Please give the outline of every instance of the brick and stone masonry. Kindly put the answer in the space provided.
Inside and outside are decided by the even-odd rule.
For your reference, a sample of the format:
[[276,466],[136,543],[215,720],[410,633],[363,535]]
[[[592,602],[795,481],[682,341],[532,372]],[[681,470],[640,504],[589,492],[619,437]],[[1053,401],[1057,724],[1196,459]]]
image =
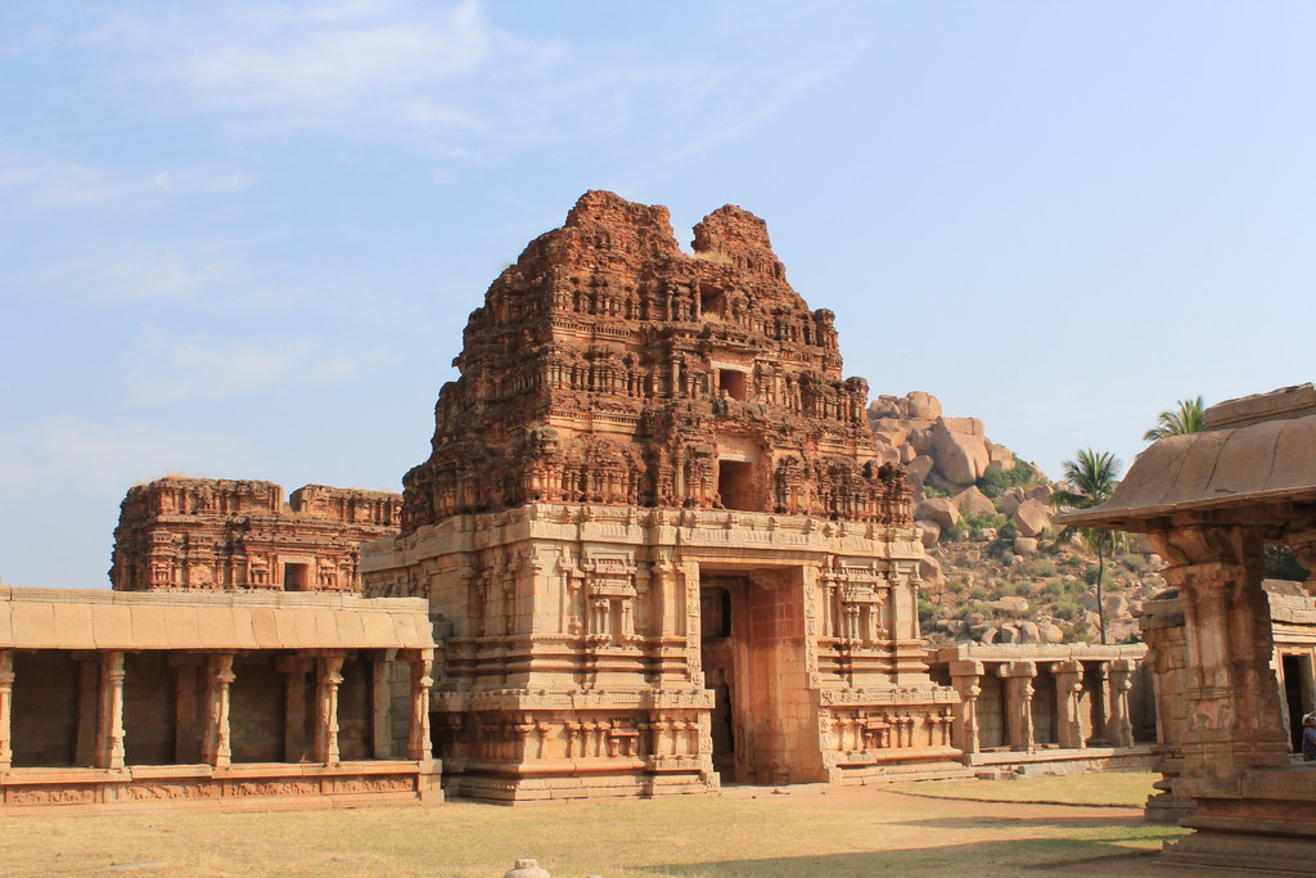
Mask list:
[[115,591],[205,590],[360,591],[356,568],[359,544],[398,533],[402,497],[392,493],[311,485],[295,490],[285,502],[281,486],[268,481],[167,477],[131,488],[122,502],[110,575]]

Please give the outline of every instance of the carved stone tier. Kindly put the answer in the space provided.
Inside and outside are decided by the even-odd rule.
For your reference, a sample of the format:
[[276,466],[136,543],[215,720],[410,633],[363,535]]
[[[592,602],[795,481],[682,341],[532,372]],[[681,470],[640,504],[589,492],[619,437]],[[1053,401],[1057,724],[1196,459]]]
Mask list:
[[131,488],[122,502],[110,576],[115,591],[209,590],[360,591],[356,576],[357,545],[398,533],[402,497],[390,493],[309,485],[294,491],[285,503],[281,486],[263,481],[168,477]]
[[911,527],[757,513],[552,504],[534,504],[496,513],[451,517],[396,539],[363,546],[361,568],[367,594],[425,596],[446,648],[443,671],[433,692],[436,736],[452,792],[500,800],[709,791],[725,780],[760,783],[859,782],[880,776],[962,772],[950,732],[958,694],[928,679],[917,622],[917,568],[922,549]]
[[470,315],[457,365],[462,376],[439,391],[431,457],[405,475],[404,533],[459,515],[535,503],[556,502],[774,512],[898,524],[911,521],[910,488],[899,468],[878,450],[865,414],[867,383],[861,378],[843,379],[833,312],[810,309],[787,282],[762,220],[735,206],[724,206],[696,225],[692,255],[678,248],[665,207],[634,204],[608,192],[588,192],[573,207],[563,227],[536,238],[488,290],[484,305]]

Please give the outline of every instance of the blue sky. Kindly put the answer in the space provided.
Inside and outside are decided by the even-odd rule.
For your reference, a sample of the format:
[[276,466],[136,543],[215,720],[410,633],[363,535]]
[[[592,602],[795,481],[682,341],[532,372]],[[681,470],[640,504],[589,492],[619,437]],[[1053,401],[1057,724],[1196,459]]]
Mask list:
[[59,3],[4,0],[0,17],[0,575],[8,585],[104,587],[118,502],[129,485],[171,472],[390,489],[427,454],[434,400],[457,352],[465,319],[496,274],[591,187],[670,207],[682,243],[699,217],[730,201],[765,218],[792,283],[811,305],[835,310],[847,374],[864,375],[875,394],[926,390],[941,397],[948,415],[982,417],[989,435],[1055,474],[1078,446],[1114,451],[1128,464],[1158,411],[1199,392],[1210,402],[1311,379],[1316,219],[1316,4],[1173,2],[393,2]]

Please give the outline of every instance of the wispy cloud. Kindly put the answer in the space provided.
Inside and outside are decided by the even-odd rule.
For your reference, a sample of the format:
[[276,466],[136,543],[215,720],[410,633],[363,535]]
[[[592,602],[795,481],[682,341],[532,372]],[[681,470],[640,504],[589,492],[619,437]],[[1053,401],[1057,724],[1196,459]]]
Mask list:
[[212,287],[235,274],[237,263],[227,247],[212,245],[200,248],[172,248],[154,244],[140,244],[123,248],[100,246],[57,260],[48,260],[37,266],[0,276],[0,283],[20,294],[37,299],[92,305],[146,304],[157,305],[199,301]]
[[183,106],[218,116],[230,125],[264,131],[285,131],[329,124],[359,125],[370,119],[434,128],[479,126],[473,115],[438,95],[445,83],[495,65],[501,69],[551,64],[561,53],[554,41],[532,43],[492,27],[477,0],[441,4],[400,0],[335,3],[289,2],[279,4],[236,2],[162,11],[158,6],[120,6],[105,14],[101,21],[72,38],[80,47],[120,57],[122,72],[135,84],[184,98]]
[[206,335],[192,335],[175,339],[149,327],[142,342],[127,356],[124,378],[131,399],[139,405],[160,405],[195,399],[220,399],[247,395],[277,385],[346,381],[364,371],[390,362],[390,355],[382,350],[334,351],[317,338],[248,340],[219,339]]
[[176,168],[145,170],[114,168],[89,164],[58,156],[42,155],[16,150],[0,151],[0,192],[11,202],[22,202],[39,206],[76,206],[125,198],[152,195],[189,195],[240,191],[253,185],[257,179],[252,175],[231,170],[196,168]]
[[796,71],[788,78],[780,79],[763,95],[750,105],[741,109],[717,114],[718,124],[710,130],[661,157],[654,165],[660,166],[679,162],[717,146],[740,137],[776,117],[815,87],[839,73],[856,59],[862,50],[862,44],[857,46],[826,63],[805,71]]

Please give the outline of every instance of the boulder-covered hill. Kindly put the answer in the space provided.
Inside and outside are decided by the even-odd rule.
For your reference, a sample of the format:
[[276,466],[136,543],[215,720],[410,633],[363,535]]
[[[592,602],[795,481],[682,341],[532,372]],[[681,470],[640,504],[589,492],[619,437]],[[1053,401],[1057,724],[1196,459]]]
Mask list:
[[[944,417],[939,399],[925,392],[911,392],[903,397],[878,396],[867,412],[883,456],[903,462],[915,487],[916,519],[929,554],[924,563],[920,612],[923,634],[934,643],[970,640],[985,642],[1062,642],[1097,638],[1096,587],[1097,558],[1076,541],[1058,539],[1050,498],[1056,486],[1037,465],[1022,460],[1007,447],[990,440],[980,419]],[[1107,561],[1104,578],[1109,642],[1116,643],[1138,638],[1137,616],[1144,601],[1165,587],[1159,558],[1136,542]]]

